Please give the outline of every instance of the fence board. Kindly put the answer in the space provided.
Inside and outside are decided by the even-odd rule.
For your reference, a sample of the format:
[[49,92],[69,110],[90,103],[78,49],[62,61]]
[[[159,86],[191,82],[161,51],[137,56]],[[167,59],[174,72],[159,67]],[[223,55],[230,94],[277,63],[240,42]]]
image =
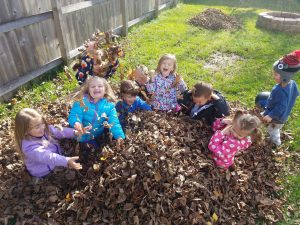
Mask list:
[[[90,38],[92,33],[98,29],[101,31],[113,30],[114,33],[120,34],[123,29],[132,26],[146,18],[152,17],[154,14],[156,0],[126,0],[128,4],[126,13],[128,18],[127,22],[123,24],[123,18],[124,12],[122,12],[121,0],[89,0],[89,1],[77,0],[0,0],[0,80],[1,96],[45,72],[62,62],[62,58],[74,57],[78,54],[78,50],[86,39]],[[161,3],[160,8],[173,1],[169,0],[160,0]],[[55,3],[53,6],[51,2],[58,3],[58,10],[55,11]]]

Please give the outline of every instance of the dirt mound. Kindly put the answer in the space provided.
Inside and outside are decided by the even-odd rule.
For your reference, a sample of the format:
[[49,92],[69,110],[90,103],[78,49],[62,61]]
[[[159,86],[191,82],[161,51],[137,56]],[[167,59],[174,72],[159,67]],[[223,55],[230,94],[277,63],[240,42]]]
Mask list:
[[207,29],[214,30],[219,30],[223,29],[232,30],[237,29],[241,27],[240,23],[235,17],[227,15],[220,10],[212,8],[208,8],[210,9],[207,9],[201,13],[190,19],[189,18],[189,23],[195,26],[203,27]]
[[[129,137],[123,149],[118,149],[113,145],[106,146],[105,154],[100,157],[95,155],[93,165],[86,171],[77,171],[66,169],[57,169],[52,174],[35,184],[25,171],[22,163],[18,158],[14,150],[12,137],[12,121],[7,121],[0,125],[1,129],[0,180],[0,220],[5,219],[12,224],[76,224],[158,224],[180,224],[184,225],[199,224],[254,224],[257,219],[265,221],[270,225],[282,217],[281,207],[282,203],[275,191],[281,188],[274,183],[280,168],[280,163],[275,161],[276,155],[268,145],[253,145],[249,150],[242,153],[235,159],[236,167],[235,171],[220,172],[209,157],[207,146],[211,133],[210,128],[204,125],[199,121],[192,121],[188,118],[160,113],[148,112],[131,116],[129,124],[133,130],[127,133]],[[40,109],[52,123],[63,124],[66,120],[66,107],[61,104],[53,103]],[[74,155],[75,141],[63,141],[62,144],[69,154]]]

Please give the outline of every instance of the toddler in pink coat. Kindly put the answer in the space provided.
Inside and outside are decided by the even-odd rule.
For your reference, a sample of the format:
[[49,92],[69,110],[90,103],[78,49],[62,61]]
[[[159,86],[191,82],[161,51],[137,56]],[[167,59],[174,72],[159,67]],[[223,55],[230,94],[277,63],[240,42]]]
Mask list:
[[238,110],[232,119],[228,119],[220,118],[216,120],[213,124],[213,131],[215,132],[211,138],[208,146],[209,150],[213,152],[213,158],[217,166],[227,169],[234,164],[234,158],[237,152],[245,150],[251,146],[252,142],[252,138],[256,136],[256,137],[261,138],[261,133],[259,127],[261,123],[258,117],[250,114],[245,114]]

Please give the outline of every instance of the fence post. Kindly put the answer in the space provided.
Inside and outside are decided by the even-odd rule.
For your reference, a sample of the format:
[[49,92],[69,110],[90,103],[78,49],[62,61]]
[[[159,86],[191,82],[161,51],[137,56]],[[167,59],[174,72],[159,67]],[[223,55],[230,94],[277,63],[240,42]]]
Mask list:
[[127,0],[121,0],[121,4],[122,18],[123,27],[122,30],[122,34],[123,36],[127,36],[128,32],[128,17],[127,4]]
[[155,0],[155,18],[158,17],[159,12],[160,0]]
[[57,37],[58,37],[60,50],[61,52],[62,57],[66,62],[69,58],[69,53],[67,52],[66,43],[66,38],[64,34],[63,36],[63,33],[65,30],[63,26],[64,23],[63,18],[62,9],[61,0],[51,0],[52,7],[53,13],[54,24]]

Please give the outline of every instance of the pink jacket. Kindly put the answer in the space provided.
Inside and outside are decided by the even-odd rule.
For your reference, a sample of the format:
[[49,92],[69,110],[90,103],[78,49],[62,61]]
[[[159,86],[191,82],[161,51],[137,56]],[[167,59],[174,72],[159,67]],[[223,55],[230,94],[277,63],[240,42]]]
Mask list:
[[22,140],[22,150],[24,154],[25,158],[24,162],[27,169],[32,176],[42,177],[48,174],[57,166],[62,166],[67,167],[67,163],[70,158],[61,155],[61,149],[58,143],[56,143],[54,139],[53,141],[53,137],[58,139],[65,138],[74,138],[74,129],[70,128],[63,128],[62,131],[52,126],[49,126],[49,130],[52,137],[51,139],[46,135],[40,138],[32,137],[30,139],[26,139]]
[[210,141],[208,147],[213,153],[213,158],[216,164],[221,167],[228,168],[234,163],[234,159],[235,155],[238,151],[242,151],[246,149],[251,145],[252,141],[250,136],[245,137],[241,139],[239,139],[235,138],[232,134],[223,134],[222,131],[227,125],[222,123],[222,118],[219,118],[214,122],[213,127],[213,131],[215,131],[214,135],[212,136]]

